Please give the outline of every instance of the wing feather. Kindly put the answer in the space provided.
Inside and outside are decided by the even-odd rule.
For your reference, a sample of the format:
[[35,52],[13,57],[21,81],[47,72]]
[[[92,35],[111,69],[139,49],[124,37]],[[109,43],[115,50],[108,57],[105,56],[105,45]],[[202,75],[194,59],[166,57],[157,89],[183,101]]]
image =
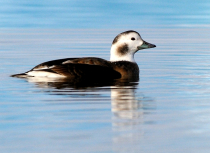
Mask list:
[[94,79],[116,79],[121,77],[121,74],[118,72],[114,70],[110,67],[103,66],[97,65],[82,64],[78,64],[68,63],[69,64],[58,65],[54,66],[51,70],[61,75],[63,75],[67,77],[79,78]]

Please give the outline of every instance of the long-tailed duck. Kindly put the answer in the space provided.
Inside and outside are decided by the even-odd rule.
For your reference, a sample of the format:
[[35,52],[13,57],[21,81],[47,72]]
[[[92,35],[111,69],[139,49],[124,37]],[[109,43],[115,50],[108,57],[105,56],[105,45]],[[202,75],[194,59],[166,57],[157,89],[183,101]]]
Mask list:
[[120,34],[115,37],[112,43],[110,54],[110,61],[105,60],[100,58],[93,57],[75,58],[68,58],[55,60],[42,63],[36,66],[30,70],[24,73],[12,75],[12,77],[37,77],[60,78],[88,78],[95,79],[99,78],[112,79],[116,79],[120,78],[124,79],[128,79],[133,77],[138,78],[139,76],[139,68],[134,59],[134,55],[138,50],[157,47],[156,46],[147,42],[143,40],[138,32],[131,30],[120,33]]

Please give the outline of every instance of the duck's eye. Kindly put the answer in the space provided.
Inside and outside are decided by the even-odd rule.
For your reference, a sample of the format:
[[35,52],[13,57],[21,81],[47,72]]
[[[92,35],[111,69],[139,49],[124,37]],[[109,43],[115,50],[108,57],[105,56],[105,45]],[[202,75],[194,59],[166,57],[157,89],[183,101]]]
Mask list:
[[130,39],[134,41],[136,39],[133,37]]

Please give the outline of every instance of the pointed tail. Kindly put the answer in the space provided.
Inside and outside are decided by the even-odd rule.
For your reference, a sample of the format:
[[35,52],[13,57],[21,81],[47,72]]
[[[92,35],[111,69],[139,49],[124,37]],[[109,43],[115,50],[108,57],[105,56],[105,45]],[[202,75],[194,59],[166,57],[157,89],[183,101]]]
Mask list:
[[21,74],[16,74],[9,76],[12,77],[25,78],[29,76],[25,73],[19,73]]

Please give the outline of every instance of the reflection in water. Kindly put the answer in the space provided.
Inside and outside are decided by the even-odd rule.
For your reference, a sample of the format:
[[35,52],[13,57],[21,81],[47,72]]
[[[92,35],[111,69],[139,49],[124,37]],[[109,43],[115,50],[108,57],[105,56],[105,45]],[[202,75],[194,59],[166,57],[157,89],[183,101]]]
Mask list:
[[127,119],[132,119],[139,118],[141,114],[141,112],[138,112],[138,110],[141,106],[140,100],[138,101],[135,96],[134,91],[135,93],[135,87],[129,86],[124,86],[117,88],[113,88],[111,89],[112,107],[112,111],[115,115],[116,116],[120,118]]
[[[77,90],[80,92],[86,92],[91,91],[88,89],[96,89],[98,93],[100,89],[94,87],[109,87],[107,88],[102,88],[107,90],[111,90],[111,109],[113,113],[112,122],[112,130],[114,134],[112,138],[113,150],[119,152],[133,149],[128,147],[131,146],[137,145],[142,137],[143,133],[139,125],[144,122],[143,117],[145,111],[143,108],[151,109],[146,104],[152,100],[147,98],[141,93],[137,93],[136,90],[138,86],[138,80],[124,80],[120,79],[107,81],[101,81],[74,79],[75,80],[61,79],[56,79],[29,77],[31,78],[27,78],[27,81],[36,84],[37,87],[41,88],[50,89],[44,91],[56,95],[74,95],[71,90]],[[75,93],[78,98],[79,93]],[[55,89],[53,93],[51,89]]]
[[142,95],[144,94],[138,94],[135,92],[136,88],[136,84],[132,86],[116,86],[111,88],[112,111],[114,114],[112,121],[112,126],[114,134],[113,141],[113,150],[118,152],[131,151],[139,151],[137,150],[133,150],[133,148],[129,148],[129,146],[133,146],[137,145],[138,147],[138,144],[142,137],[143,133],[141,129],[139,128],[139,124],[141,124],[144,122],[143,117],[144,112],[143,108],[145,107],[143,103],[151,101],[150,99],[149,101]]

